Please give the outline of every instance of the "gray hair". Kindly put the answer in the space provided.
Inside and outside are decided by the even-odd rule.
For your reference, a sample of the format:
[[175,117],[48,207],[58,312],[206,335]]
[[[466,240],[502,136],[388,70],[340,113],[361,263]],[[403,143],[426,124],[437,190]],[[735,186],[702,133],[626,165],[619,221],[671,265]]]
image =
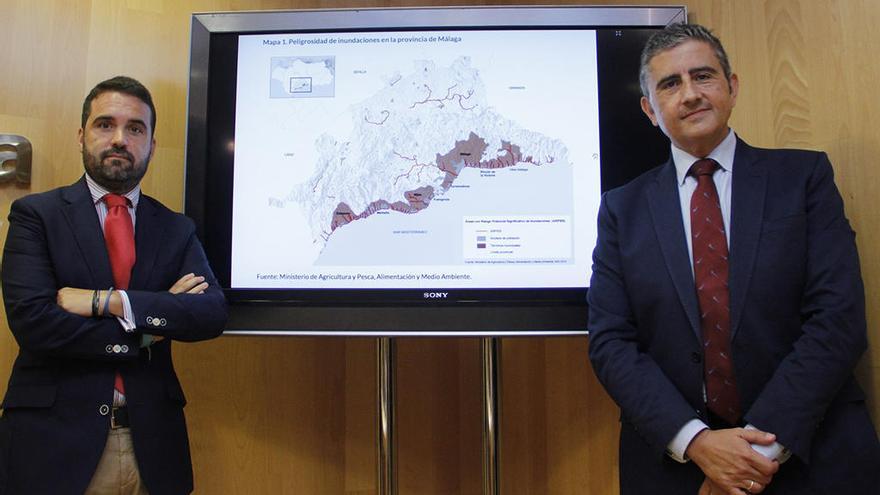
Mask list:
[[649,73],[649,64],[652,59],[661,52],[674,48],[690,40],[702,41],[709,44],[718,59],[726,79],[729,83],[732,73],[728,57],[719,39],[706,27],[696,24],[686,24],[679,23],[666,26],[663,30],[657,32],[650,37],[645,46],[641,55],[639,75],[640,85],[643,96],[649,97],[648,79]]

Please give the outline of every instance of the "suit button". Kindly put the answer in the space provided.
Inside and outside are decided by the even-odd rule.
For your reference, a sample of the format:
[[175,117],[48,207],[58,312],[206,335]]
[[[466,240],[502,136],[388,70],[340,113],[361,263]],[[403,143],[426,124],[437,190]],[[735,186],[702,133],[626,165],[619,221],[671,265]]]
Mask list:
[[101,404],[98,410],[100,414],[100,415],[105,416],[110,413],[110,407],[105,404]]
[[121,351],[121,347],[119,344],[115,344],[112,349],[114,353],[120,353]]
[[697,364],[701,363],[702,359],[701,355],[697,352],[693,352],[692,354],[691,352],[691,361],[696,364]]
[[130,348],[126,345],[122,345],[121,348],[121,352],[126,353],[128,353],[129,349]]
[[113,346],[109,344],[105,347],[105,351],[108,353],[112,353],[113,351]]

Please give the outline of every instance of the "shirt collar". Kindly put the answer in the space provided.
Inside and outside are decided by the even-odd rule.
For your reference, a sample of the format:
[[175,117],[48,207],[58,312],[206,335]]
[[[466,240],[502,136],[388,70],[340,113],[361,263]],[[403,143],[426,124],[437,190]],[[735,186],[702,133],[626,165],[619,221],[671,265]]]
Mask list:
[[[107,194],[110,192],[95,182],[87,172],[85,175],[86,181],[93,201],[96,205]],[[138,183],[134,188],[123,195],[129,200],[131,207],[136,209],[137,207],[140,195],[140,186]]]
[[685,151],[678,148],[673,144],[671,147],[671,152],[676,171],[677,180],[679,185],[683,185],[688,171],[694,162],[702,158],[710,158],[716,161],[722,170],[732,173],[736,146],[736,136],[731,128],[724,140],[706,157],[695,157]]

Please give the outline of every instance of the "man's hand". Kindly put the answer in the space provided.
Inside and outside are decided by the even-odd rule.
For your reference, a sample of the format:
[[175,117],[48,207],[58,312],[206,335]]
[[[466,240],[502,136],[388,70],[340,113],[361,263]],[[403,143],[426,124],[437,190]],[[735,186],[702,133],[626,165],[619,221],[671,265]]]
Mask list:
[[[189,293],[192,294],[203,294],[208,285],[203,276],[196,276],[192,272],[181,277],[169,290],[170,293],[175,294]],[[152,339],[148,345],[151,345],[164,339],[164,336],[149,335]]]
[[[710,478],[706,477],[701,485],[697,495],[717,495],[730,493],[712,482]],[[751,492],[743,490],[737,490],[733,493],[741,494],[758,493],[757,491]],[[757,482],[754,486],[753,490],[758,490]]]
[[697,495],[710,495],[723,493],[720,488],[719,488],[707,477],[706,477],[700,487]]
[[[698,495],[716,495],[729,493],[731,492],[726,491],[714,483],[710,478],[706,477],[703,482],[698,492]],[[762,486],[755,482],[752,486],[751,491],[739,489],[736,490],[732,493],[741,494],[756,494],[764,490],[767,486]]]
[[92,317],[92,299],[94,291],[89,289],[84,289],[65,287],[57,291],[56,302],[61,308],[70,313],[85,317]]
[[699,495],[737,495],[762,492],[771,481],[773,475],[779,470],[779,464],[766,458],[752,449],[750,444],[769,445],[775,441],[775,435],[757,430],[745,430],[740,428],[718,430],[703,430],[693,439],[685,454],[698,465],[707,477],[700,489]]
[[169,290],[170,293],[175,294],[189,293],[190,294],[202,294],[208,286],[204,276],[197,276],[192,272],[181,277]]

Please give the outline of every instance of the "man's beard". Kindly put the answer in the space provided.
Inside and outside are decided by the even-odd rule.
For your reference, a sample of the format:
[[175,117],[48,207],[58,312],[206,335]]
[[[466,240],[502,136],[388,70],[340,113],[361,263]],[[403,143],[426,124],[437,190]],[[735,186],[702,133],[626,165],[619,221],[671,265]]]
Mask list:
[[[98,184],[110,192],[122,194],[128,192],[136,186],[146,173],[150,157],[148,156],[138,163],[130,152],[124,148],[115,147],[105,150],[96,156],[83,147],[82,156],[85,169],[91,178]],[[122,156],[129,162],[124,165]],[[110,155],[120,155],[120,157],[110,157]],[[105,164],[105,160],[111,162]]]

